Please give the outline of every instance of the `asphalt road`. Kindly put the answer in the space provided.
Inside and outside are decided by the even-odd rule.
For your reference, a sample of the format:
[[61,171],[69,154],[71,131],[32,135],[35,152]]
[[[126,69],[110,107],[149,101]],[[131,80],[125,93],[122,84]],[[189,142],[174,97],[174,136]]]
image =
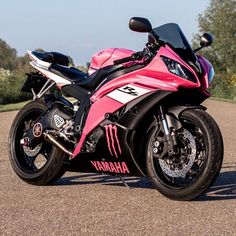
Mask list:
[[28,185],[20,180],[14,173],[8,161],[7,140],[10,125],[16,112],[0,113],[0,221],[0,235],[236,235],[236,104],[212,101],[207,101],[206,105],[210,114],[215,118],[219,125],[223,134],[225,149],[223,168],[216,183],[206,194],[196,201],[186,202],[180,202],[169,200],[156,191],[145,179],[135,178],[126,178],[131,188],[129,189],[123,185],[119,178],[103,175],[68,173],[53,186],[40,187]]

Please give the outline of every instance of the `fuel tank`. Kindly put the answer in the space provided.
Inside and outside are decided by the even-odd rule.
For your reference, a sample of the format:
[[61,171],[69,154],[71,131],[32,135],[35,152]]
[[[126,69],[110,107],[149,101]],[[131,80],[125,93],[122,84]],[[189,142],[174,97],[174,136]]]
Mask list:
[[91,74],[95,72],[97,70],[110,65],[113,65],[113,61],[123,58],[131,56],[134,52],[134,51],[128,49],[118,48],[109,48],[104,50],[103,50],[93,55],[89,69],[88,73]]

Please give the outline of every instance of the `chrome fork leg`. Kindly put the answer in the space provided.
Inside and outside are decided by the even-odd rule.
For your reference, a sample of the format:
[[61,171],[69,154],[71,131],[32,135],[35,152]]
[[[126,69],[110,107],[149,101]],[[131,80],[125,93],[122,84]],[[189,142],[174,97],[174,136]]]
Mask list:
[[165,112],[164,114],[163,109],[161,105],[159,108],[159,115],[163,128],[165,134],[165,138],[168,145],[168,151],[169,155],[171,155],[175,154],[174,145],[175,143],[174,138],[174,134],[173,136],[170,132],[170,128],[166,118]]

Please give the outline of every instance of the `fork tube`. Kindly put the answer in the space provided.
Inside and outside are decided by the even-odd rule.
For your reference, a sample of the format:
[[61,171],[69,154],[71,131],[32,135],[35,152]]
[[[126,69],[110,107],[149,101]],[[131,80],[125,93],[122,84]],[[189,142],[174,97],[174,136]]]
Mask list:
[[160,113],[160,117],[163,127],[167,140],[167,142],[170,138],[170,132],[169,128],[165,115],[163,111],[162,106],[160,106],[159,109]]
[[165,136],[166,141],[168,146],[168,154],[171,156],[175,154],[176,153],[175,150],[174,145],[175,143],[173,139],[175,137],[170,134],[170,129],[168,123],[166,119],[165,113],[164,113],[161,105],[159,108],[160,119],[164,130]]

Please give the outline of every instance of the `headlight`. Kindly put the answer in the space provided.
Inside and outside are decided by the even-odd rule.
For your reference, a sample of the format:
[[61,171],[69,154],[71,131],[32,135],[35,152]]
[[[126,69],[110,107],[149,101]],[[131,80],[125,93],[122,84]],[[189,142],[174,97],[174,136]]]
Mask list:
[[208,73],[208,84],[210,85],[212,83],[214,76],[215,72],[214,74],[214,69],[212,66],[210,70]]
[[161,57],[167,68],[169,72],[170,72],[176,75],[193,82],[197,82],[195,77],[193,73],[183,66],[177,62],[169,58],[162,56]]

